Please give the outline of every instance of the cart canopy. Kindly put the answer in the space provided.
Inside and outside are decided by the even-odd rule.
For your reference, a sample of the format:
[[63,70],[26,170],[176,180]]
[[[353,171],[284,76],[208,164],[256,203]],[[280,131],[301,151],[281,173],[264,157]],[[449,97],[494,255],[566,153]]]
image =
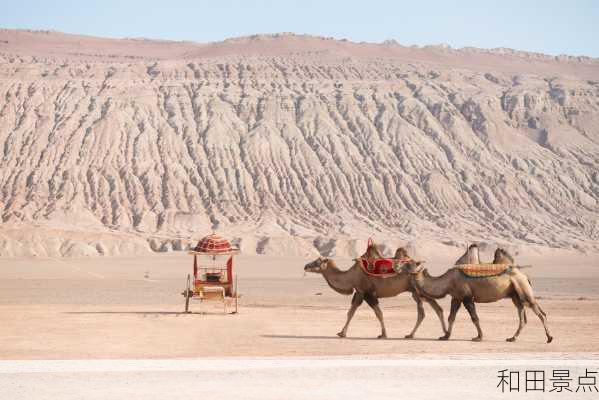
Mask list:
[[189,254],[202,255],[231,255],[239,253],[239,249],[231,246],[230,242],[226,239],[214,233],[211,234],[201,239],[193,250],[189,252]]

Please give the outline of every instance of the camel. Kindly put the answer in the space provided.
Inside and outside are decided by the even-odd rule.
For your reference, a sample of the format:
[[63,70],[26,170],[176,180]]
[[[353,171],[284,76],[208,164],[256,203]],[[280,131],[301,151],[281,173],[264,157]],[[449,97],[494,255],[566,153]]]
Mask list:
[[546,315],[535,298],[529,279],[514,263],[513,258],[504,250],[500,248],[496,250],[493,263],[512,265],[511,269],[499,275],[481,278],[469,278],[458,268],[451,268],[442,275],[437,277],[430,276],[425,268],[421,266],[421,262],[410,261],[402,267],[412,274],[412,283],[421,296],[438,299],[451,295],[451,307],[446,334],[438,339],[446,341],[450,338],[456,315],[462,303],[466,307],[477,330],[477,336],[471,340],[476,341],[481,341],[483,337],[475,307],[475,303],[490,303],[506,298],[510,298],[518,311],[519,325],[514,335],[506,340],[511,343],[516,340],[527,321],[524,309],[525,305],[531,308],[541,321],[544,327],[548,344],[553,340],[546,323]]
[[[377,337],[386,339],[387,335],[382,312],[378,304],[378,298],[392,297],[407,291],[411,292],[417,306],[417,319],[416,324],[410,334],[406,335],[405,338],[413,338],[425,315],[422,299],[410,284],[410,275],[402,271],[394,276],[385,278],[367,275],[361,267],[357,259],[350,269],[343,271],[339,269],[334,261],[325,257],[319,257],[314,261],[305,265],[304,271],[322,274],[329,286],[338,293],[345,295],[353,295],[350,308],[347,314],[347,320],[341,331],[336,334],[342,338],[346,337],[349,325],[358,307],[365,301],[373,310],[381,326],[381,334]],[[438,316],[444,332],[447,332],[442,309],[434,299],[426,297],[425,301],[429,303]],[[402,259],[407,259],[407,252],[403,249],[397,249],[395,258]]]

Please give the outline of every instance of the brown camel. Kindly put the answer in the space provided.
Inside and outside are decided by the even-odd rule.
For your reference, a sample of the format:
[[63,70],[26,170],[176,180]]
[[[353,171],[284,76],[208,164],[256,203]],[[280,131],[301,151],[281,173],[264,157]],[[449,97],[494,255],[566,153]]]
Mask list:
[[[422,300],[411,285],[410,275],[403,271],[394,276],[385,278],[369,275],[364,272],[357,259],[350,269],[343,271],[339,270],[333,260],[323,257],[319,257],[314,261],[305,265],[304,271],[322,274],[329,286],[337,292],[346,295],[353,295],[350,308],[347,314],[347,320],[341,331],[336,334],[340,337],[346,337],[348,327],[357,309],[365,301],[373,310],[381,325],[381,334],[377,337],[382,338],[387,337],[383,314],[378,304],[378,298],[392,297],[407,291],[411,292],[417,306],[417,321],[411,333],[404,337],[412,339],[425,316]],[[443,331],[447,333],[442,309],[434,299],[428,297],[425,301],[429,303],[436,313],[442,325]],[[396,258],[404,259],[408,256],[404,249],[396,251]]]
[[478,335],[471,340],[480,341],[483,337],[475,307],[475,303],[490,303],[506,298],[511,298],[518,311],[519,319],[519,326],[514,335],[506,340],[511,342],[515,341],[527,321],[524,306],[529,306],[542,322],[546,333],[548,344],[554,339],[550,334],[546,322],[546,315],[535,298],[529,279],[514,263],[513,259],[504,249],[497,249],[495,253],[494,264],[510,264],[512,268],[497,276],[472,278],[467,276],[458,268],[451,268],[439,277],[433,277],[422,267],[420,262],[411,261],[405,264],[403,268],[412,274],[412,284],[417,288],[420,296],[438,299],[450,294],[452,298],[447,333],[438,339],[445,340],[450,338],[456,315],[462,303],[467,309],[476,328]]

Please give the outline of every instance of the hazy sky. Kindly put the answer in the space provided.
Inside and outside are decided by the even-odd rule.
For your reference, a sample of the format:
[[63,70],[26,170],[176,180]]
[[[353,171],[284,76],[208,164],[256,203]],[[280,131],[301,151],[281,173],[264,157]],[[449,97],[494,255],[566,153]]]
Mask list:
[[55,1],[27,0],[12,1],[0,0],[0,27],[11,28],[49,29],[67,32],[112,37],[146,37],[204,42],[257,33],[292,32],[346,38],[355,41],[379,42],[392,37],[404,45],[446,43],[454,47],[473,46],[486,48],[505,47],[555,54],[561,53],[599,57],[599,1],[586,0],[500,1],[431,1],[419,0],[403,1],[361,0],[245,1],[223,0],[204,1],[150,0]]

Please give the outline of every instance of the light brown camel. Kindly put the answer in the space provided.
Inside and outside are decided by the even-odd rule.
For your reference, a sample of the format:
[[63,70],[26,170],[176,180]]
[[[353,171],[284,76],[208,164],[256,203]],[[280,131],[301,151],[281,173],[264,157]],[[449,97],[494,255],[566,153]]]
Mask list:
[[405,269],[412,274],[412,283],[421,296],[438,299],[450,294],[452,298],[447,333],[438,339],[445,340],[450,338],[456,315],[462,303],[467,309],[476,328],[478,335],[471,340],[478,341],[482,340],[483,335],[475,308],[475,303],[490,303],[506,298],[511,298],[518,311],[519,319],[519,326],[514,335],[506,340],[512,342],[518,337],[526,322],[524,306],[529,306],[541,321],[544,327],[548,344],[553,340],[546,323],[546,315],[535,298],[529,279],[518,267],[514,266],[513,258],[503,249],[497,249],[493,263],[512,265],[511,269],[499,275],[488,277],[468,277],[458,268],[451,268],[439,277],[433,277],[422,267],[421,262],[411,261],[403,265]]
[[[338,293],[346,295],[353,295],[350,308],[347,314],[347,320],[341,331],[336,334],[340,337],[345,337],[350,323],[357,309],[365,301],[373,310],[381,325],[381,334],[377,337],[382,338],[387,337],[383,314],[378,304],[378,298],[392,297],[407,291],[411,292],[417,306],[417,322],[410,334],[404,337],[412,339],[425,316],[422,300],[411,285],[410,275],[402,271],[394,276],[385,278],[367,275],[361,267],[357,259],[350,269],[343,271],[339,270],[333,260],[323,257],[319,257],[314,261],[305,265],[304,271],[322,274],[329,286]],[[425,301],[429,303],[437,315],[442,325],[443,331],[447,332],[442,309],[434,299],[428,297]],[[407,258],[407,253],[401,248],[396,253],[396,258],[403,259]]]

